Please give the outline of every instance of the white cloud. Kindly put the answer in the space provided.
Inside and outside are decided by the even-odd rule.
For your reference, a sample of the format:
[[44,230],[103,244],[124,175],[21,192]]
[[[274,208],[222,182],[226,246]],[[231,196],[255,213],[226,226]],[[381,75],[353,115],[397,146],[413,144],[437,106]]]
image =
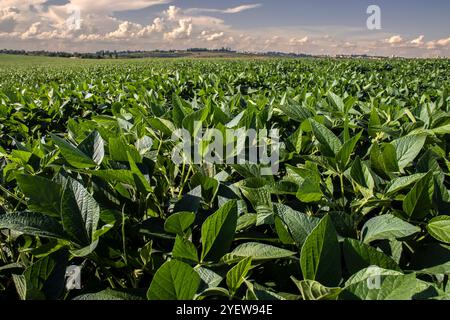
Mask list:
[[424,35],[420,35],[419,37],[411,41],[410,43],[416,45],[423,45],[424,43],[424,41],[423,41],[425,37]]
[[184,39],[189,38],[192,32],[193,28],[192,19],[182,19],[178,21],[178,26],[171,31],[164,34],[164,39],[170,41],[172,41],[178,39]]
[[211,33],[205,30],[203,32],[202,30],[201,36],[198,38],[205,40],[209,42],[218,40],[224,37],[225,33],[223,32],[219,32]]
[[446,38],[433,41],[429,41],[427,44],[427,48],[430,49],[442,48],[450,46],[450,37],[448,38]]
[[403,38],[399,35],[395,35],[393,36],[389,37],[391,38],[386,39],[386,42],[393,45],[395,44],[399,44],[403,42]]
[[34,36],[39,35],[37,34],[41,31],[42,23],[40,22],[34,22],[29,28],[29,29],[24,32],[21,37],[23,39],[28,39]]
[[256,3],[258,4],[254,4],[242,5],[230,8],[225,9],[221,9],[201,8],[192,8],[187,10],[186,12],[190,14],[202,13],[217,13],[230,14],[234,14],[249,10],[255,9],[260,7],[263,5]]
[[309,38],[310,37],[306,36],[300,39],[295,38],[291,38],[289,41],[289,44],[294,45],[302,45],[307,43],[309,39]]
[[111,0],[70,0],[70,5],[80,8],[81,12],[93,13],[97,13],[110,14],[114,12],[143,9],[144,8],[160,4],[164,4],[172,1],[169,0]]

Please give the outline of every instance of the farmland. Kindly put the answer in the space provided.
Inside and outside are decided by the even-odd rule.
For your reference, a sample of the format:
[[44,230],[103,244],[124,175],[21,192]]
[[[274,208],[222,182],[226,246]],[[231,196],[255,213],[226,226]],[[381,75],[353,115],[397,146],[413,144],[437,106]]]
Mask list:
[[[450,60],[241,59],[195,59],[83,60],[5,56],[0,57],[0,299],[65,299],[184,300],[233,299],[238,300],[403,299],[449,299],[450,262]],[[210,128],[222,133],[229,129],[279,130],[278,170],[271,175],[263,174],[259,163],[175,163],[172,158],[175,145],[172,133],[182,128],[193,136]],[[68,266],[80,267],[79,287],[69,291],[65,274]]]

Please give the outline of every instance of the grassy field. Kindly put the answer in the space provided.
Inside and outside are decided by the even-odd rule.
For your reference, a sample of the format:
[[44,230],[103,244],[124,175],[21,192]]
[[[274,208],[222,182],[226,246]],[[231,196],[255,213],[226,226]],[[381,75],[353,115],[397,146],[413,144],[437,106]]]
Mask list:
[[[56,299],[245,300],[450,299],[450,248],[450,60],[233,59],[174,59],[88,60],[0,55],[0,299]],[[229,162],[256,146],[264,146],[276,160],[266,163],[261,152],[251,161]],[[65,273],[67,266],[76,266],[81,273],[80,287],[67,289]],[[178,146],[190,143],[186,153],[176,161]],[[252,130],[262,134],[235,144]],[[242,130],[234,139],[225,134],[231,130]],[[187,133],[183,141],[176,133]],[[279,137],[267,135],[277,130]],[[215,161],[204,160],[213,154]],[[203,140],[193,139],[203,133]]]

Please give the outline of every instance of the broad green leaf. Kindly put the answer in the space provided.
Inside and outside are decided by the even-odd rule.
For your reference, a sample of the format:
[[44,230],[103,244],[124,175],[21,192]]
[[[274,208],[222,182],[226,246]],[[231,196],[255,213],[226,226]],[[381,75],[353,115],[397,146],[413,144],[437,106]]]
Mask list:
[[432,205],[432,201],[434,190],[433,174],[429,171],[424,177],[417,181],[415,185],[407,195],[403,202],[403,210],[407,215],[411,219],[421,219],[428,215],[430,209]]
[[196,217],[194,213],[192,212],[177,212],[168,217],[166,221],[165,220],[164,228],[166,232],[182,235],[194,222]]
[[100,208],[98,204],[92,196],[81,183],[69,177],[66,182],[63,190],[61,202],[61,217],[64,229],[68,234],[80,244],[86,246],[90,244],[96,231],[100,215]]
[[116,183],[118,182],[123,183],[129,185],[133,185],[135,184],[133,176],[133,173],[129,170],[116,170],[109,169],[105,170],[91,170],[87,172],[92,175],[101,178],[111,183]]
[[274,246],[261,243],[252,242],[248,242],[240,245],[237,247],[230,253],[224,256],[222,259],[224,262],[229,264],[243,259],[251,256],[253,262],[260,262],[291,257],[296,254],[294,252]]
[[91,158],[82,151],[77,148],[68,142],[64,140],[53,134],[50,135],[52,139],[59,148],[65,160],[72,166],[79,169],[92,168],[98,165],[91,159]]
[[291,119],[301,123],[306,120],[314,116],[308,109],[300,105],[296,104],[295,105],[293,101],[292,103],[287,103],[283,105],[279,105],[278,108],[279,109],[287,116]]
[[305,280],[299,281],[294,278],[292,278],[294,282],[300,291],[302,296],[303,300],[309,301],[314,300],[336,300],[342,290],[341,288],[337,287],[330,288],[324,286],[317,281],[309,280]]
[[337,95],[332,92],[329,92],[327,96],[328,96],[329,100],[332,101],[333,104],[337,110],[341,112],[345,112],[344,103],[343,99]]
[[129,163],[131,172],[132,172],[135,183],[138,188],[139,191],[144,194],[152,191],[152,188],[149,182],[142,173],[136,164],[133,158],[129,152],[127,150],[126,155],[127,153],[127,158]]
[[233,296],[244,282],[245,279],[251,267],[251,263],[252,261],[251,257],[248,257],[242,260],[230,270],[228,272],[226,276],[226,281],[229,291],[231,294]]
[[339,151],[336,156],[336,159],[339,163],[342,170],[346,170],[345,169],[348,164],[350,160],[350,157],[362,135],[363,131],[362,131],[356,135],[349,140],[344,143],[342,147]]
[[375,185],[373,177],[369,169],[365,163],[364,164],[358,156],[353,163],[352,167],[351,168],[351,176],[353,180],[361,186],[368,189],[372,191],[373,190]]
[[450,134],[450,123],[448,123],[446,124],[436,128],[432,129],[432,132],[437,135],[441,135]]
[[421,231],[420,228],[410,224],[407,222],[390,214],[383,214],[383,215],[375,217],[366,222],[361,231],[363,241],[368,244],[369,243],[376,240],[391,239],[397,239],[407,237],[412,235]]
[[426,136],[422,134],[418,134],[414,135],[410,135],[402,137],[392,142],[392,145],[395,147],[396,151],[398,165],[400,170],[404,169],[407,166],[411,164],[414,159],[418,156],[424,145],[426,140]]
[[400,177],[394,180],[393,180],[391,184],[386,192],[386,194],[392,194],[402,190],[412,185],[425,176],[425,174],[423,173],[416,173],[418,174],[414,174],[404,177]]
[[224,205],[212,215],[206,219],[202,226],[201,231],[202,251],[201,258],[202,262],[206,259],[216,261],[220,259],[223,255],[227,253],[233,240],[237,224],[238,215],[237,212],[237,203],[235,200],[231,200]]
[[308,203],[317,202],[321,200],[323,196],[323,194],[318,181],[311,180],[309,179],[305,179],[299,188],[296,194],[296,196],[301,202]]
[[319,218],[309,216],[303,213],[296,211],[285,205],[279,204],[274,204],[274,210],[275,214],[279,216],[288,229],[290,234],[298,246],[301,247],[309,235],[316,226],[320,222]]
[[418,292],[420,288],[418,283],[414,274],[406,275],[382,275],[376,274],[360,276],[365,273],[365,270],[361,270],[359,275],[354,276],[351,284],[346,286],[340,297],[344,299],[367,300],[411,300],[414,295]]
[[441,274],[446,275],[450,275],[450,261],[449,261],[442,264],[427,268],[417,271],[414,271],[418,274],[422,274],[437,275]]
[[331,157],[335,158],[341,149],[342,148],[342,144],[338,137],[330,130],[325,126],[312,119],[309,120],[313,132],[315,137],[319,141],[321,150],[323,155],[327,157]]
[[386,177],[389,177],[389,173],[393,172],[397,172],[400,170],[398,165],[397,158],[396,150],[394,146],[389,143],[385,143],[380,147],[376,144],[372,145],[370,153],[371,167],[379,174]]
[[46,214],[55,217],[60,217],[60,208],[61,186],[50,180],[39,176],[23,175],[17,175],[16,178],[21,191],[30,199],[28,202],[28,210],[34,211]]
[[138,293],[133,292],[130,290],[125,290],[121,291],[108,288],[102,291],[94,293],[89,293],[77,296],[73,300],[101,301],[104,300],[112,301],[115,300],[128,300],[132,301],[141,300],[145,300],[145,294]]
[[333,286],[338,285],[341,279],[341,264],[340,249],[335,229],[330,218],[327,214],[313,230],[304,243],[301,250],[300,261],[301,269],[305,280],[315,280],[327,286]]
[[98,166],[102,163],[105,153],[104,146],[104,141],[96,129],[83,141],[78,145],[78,149],[82,151],[85,155],[89,156]]
[[434,218],[428,223],[427,228],[427,229],[431,236],[438,240],[448,244],[450,244],[450,216],[439,216]]
[[[199,275],[203,283],[209,288],[213,288],[218,287],[221,282],[222,282],[223,278],[222,276],[209,269],[197,265],[194,269]],[[228,296],[228,292],[227,295],[225,296]]]
[[255,210],[257,214],[257,225],[260,225],[273,222],[273,214],[272,203],[271,199],[270,188],[264,180],[256,178],[252,178],[246,180],[239,184],[239,188],[244,196],[249,200]]
[[382,252],[368,245],[353,239],[345,238],[343,246],[343,252],[347,269],[351,275],[357,272],[370,266],[376,266],[387,269],[396,270],[400,270],[397,264],[393,259],[386,255]]
[[158,270],[154,276],[147,293],[147,298],[150,300],[192,300],[197,292],[201,281],[200,277],[194,269],[188,265],[180,261],[172,260],[163,264]]
[[64,231],[62,225],[56,219],[42,214],[30,212],[16,212],[18,213],[4,214],[0,215],[0,229],[8,229],[24,233],[25,234],[50,238],[68,240],[68,235]]
[[[65,275],[68,262],[68,255],[66,250],[61,250],[52,254],[37,261],[27,268],[19,279],[20,279],[20,286],[19,293],[22,299],[31,300],[36,300],[47,299],[51,300],[60,299],[65,285]],[[18,286],[19,282],[15,284]]]
[[190,241],[184,238],[179,235],[177,235],[174,246],[172,252],[173,257],[175,258],[182,259],[186,259],[191,261],[198,262],[198,255],[197,250],[194,244]]
[[128,161],[128,152],[135,163],[142,163],[142,158],[139,152],[135,147],[128,144],[123,137],[111,137],[108,142],[109,150],[109,155],[112,160],[126,162]]

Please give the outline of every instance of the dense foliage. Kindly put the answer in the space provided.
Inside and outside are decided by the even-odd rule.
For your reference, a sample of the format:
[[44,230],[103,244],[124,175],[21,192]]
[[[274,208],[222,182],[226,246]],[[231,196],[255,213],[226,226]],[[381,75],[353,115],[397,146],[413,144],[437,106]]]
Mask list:
[[[18,299],[307,299],[449,299],[450,262],[450,158],[450,73],[448,60],[308,60],[174,60],[103,62],[65,62],[19,66],[11,63],[0,68],[0,297]],[[279,128],[282,145],[279,174],[261,177],[258,165],[176,165],[170,160],[174,144],[170,134],[176,129],[199,130],[192,123],[202,119],[204,128]],[[66,290],[65,272],[67,265],[81,265],[81,290]]]

